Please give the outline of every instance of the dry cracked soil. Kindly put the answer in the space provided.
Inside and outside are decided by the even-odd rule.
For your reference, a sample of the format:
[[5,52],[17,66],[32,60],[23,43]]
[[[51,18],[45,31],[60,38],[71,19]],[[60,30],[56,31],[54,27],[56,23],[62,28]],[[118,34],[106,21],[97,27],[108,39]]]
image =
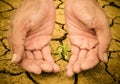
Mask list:
[[107,64],[101,63],[100,63],[95,67],[92,69],[85,71],[82,72],[78,74],[76,74],[71,78],[67,77],[65,72],[65,68],[68,62],[68,60],[64,59],[64,57],[61,58],[60,55],[59,57],[56,50],[59,45],[63,45],[67,46],[68,50],[67,49],[68,55],[68,59],[70,56],[70,44],[69,40],[67,36],[66,27],[64,17],[64,4],[65,0],[54,0],[54,1],[56,8],[56,12],[57,16],[56,18],[55,27],[51,42],[50,41],[51,52],[53,57],[55,61],[60,67],[61,70],[60,73],[56,74],[50,73],[43,73],[40,75],[36,75],[25,71],[19,67],[14,64],[11,64],[11,59],[10,50],[8,45],[7,36],[7,32],[9,27],[10,19],[12,15],[19,5],[22,0],[0,0],[0,84],[49,84],[47,83],[52,84],[120,84],[120,0],[98,0],[100,5],[106,13],[109,19],[111,29],[113,34],[112,39],[112,40],[109,50],[108,48],[109,61]]

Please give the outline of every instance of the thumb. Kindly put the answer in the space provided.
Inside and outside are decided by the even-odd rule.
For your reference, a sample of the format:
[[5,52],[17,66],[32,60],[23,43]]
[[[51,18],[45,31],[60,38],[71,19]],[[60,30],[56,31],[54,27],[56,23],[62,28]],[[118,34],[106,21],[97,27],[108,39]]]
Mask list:
[[22,30],[25,28],[21,25],[16,24],[12,24],[11,23],[10,28],[8,32],[8,39],[11,50],[13,56],[12,57],[12,63],[18,63],[22,60],[23,56],[24,48],[24,42],[26,34],[26,32]]
[[101,61],[106,63],[108,61],[108,57],[106,53],[108,48],[110,44],[112,35],[110,30],[109,25],[105,24],[104,26],[100,26],[103,28],[99,28],[95,30],[96,32],[99,43],[98,48],[98,54],[99,58]]

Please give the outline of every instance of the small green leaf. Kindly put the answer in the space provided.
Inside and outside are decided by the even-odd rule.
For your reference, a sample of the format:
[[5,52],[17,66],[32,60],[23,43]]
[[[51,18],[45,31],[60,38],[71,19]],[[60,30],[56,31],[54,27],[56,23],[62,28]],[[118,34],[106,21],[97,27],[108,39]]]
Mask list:
[[57,48],[57,53],[60,58],[62,58],[62,55],[64,59],[67,60],[68,60],[67,54],[68,56],[67,47],[63,45],[59,45]]
[[65,54],[65,58],[64,56],[65,60],[68,60],[68,58]]

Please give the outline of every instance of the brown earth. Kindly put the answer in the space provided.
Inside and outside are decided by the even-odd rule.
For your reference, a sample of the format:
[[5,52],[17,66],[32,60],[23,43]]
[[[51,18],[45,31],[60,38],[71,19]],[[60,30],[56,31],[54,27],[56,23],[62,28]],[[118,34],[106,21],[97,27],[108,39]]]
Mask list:
[[10,50],[8,45],[7,36],[7,32],[9,27],[10,19],[11,16],[19,5],[22,0],[0,0],[0,84],[120,84],[120,0],[98,0],[101,6],[105,11],[108,17],[109,17],[111,29],[113,34],[112,41],[110,47],[108,51],[109,58],[109,62],[107,64],[101,63],[98,64],[95,68],[85,71],[84,71],[79,74],[74,75],[74,77],[70,78],[66,76],[65,69],[65,68],[67,64],[69,62],[63,59],[59,56],[58,57],[56,49],[60,44],[62,45],[66,45],[68,49],[69,57],[70,55],[70,45],[69,40],[67,36],[65,25],[64,14],[64,4],[65,0],[54,0],[56,8],[56,13],[57,15],[55,24],[55,29],[53,35],[52,41],[50,42],[51,52],[52,50],[52,55],[56,62],[60,67],[61,69],[60,73],[56,74],[50,73],[43,73],[40,75],[35,75],[31,73],[29,73],[25,71],[19,67],[13,64],[11,66],[11,59]]

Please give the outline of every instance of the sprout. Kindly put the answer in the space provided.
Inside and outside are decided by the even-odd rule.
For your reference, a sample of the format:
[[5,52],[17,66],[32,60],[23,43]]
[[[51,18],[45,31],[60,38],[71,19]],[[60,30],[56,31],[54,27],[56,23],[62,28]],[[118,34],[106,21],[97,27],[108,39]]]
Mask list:
[[68,60],[68,56],[66,55],[68,55],[68,51],[66,46],[62,45],[59,45],[57,48],[57,53],[59,57],[65,60]]

